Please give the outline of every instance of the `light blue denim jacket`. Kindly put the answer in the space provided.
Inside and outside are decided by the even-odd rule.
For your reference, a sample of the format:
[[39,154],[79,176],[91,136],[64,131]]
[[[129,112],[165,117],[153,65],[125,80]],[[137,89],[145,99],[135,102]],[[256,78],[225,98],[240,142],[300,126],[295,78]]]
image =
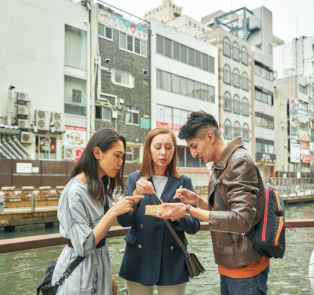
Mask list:
[[59,258],[52,279],[53,286],[59,279],[68,266],[75,260],[78,255],[86,257],[58,289],[57,295],[82,294],[93,294],[112,295],[112,275],[111,264],[107,246],[96,249],[93,229],[104,216],[104,207],[107,201],[110,203],[109,198],[105,198],[102,205],[88,193],[87,186],[77,179],[72,179],[66,186],[60,198],[59,202],[57,215],[60,222],[60,233],[62,237],[72,240],[73,249],[66,245]]

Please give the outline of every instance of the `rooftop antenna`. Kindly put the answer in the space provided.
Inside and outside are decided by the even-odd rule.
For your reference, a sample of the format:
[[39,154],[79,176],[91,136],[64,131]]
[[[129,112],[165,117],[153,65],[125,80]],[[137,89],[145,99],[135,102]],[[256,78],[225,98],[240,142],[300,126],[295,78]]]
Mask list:
[[296,16],[296,38],[298,38],[298,26],[297,13]]

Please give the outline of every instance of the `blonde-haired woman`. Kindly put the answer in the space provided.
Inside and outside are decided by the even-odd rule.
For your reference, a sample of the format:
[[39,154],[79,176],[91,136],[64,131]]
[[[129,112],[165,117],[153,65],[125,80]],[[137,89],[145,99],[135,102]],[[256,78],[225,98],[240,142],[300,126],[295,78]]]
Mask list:
[[[119,275],[125,279],[129,295],[152,295],[156,284],[159,295],[183,295],[189,278],[185,262],[185,255],[165,224],[163,220],[145,214],[145,205],[161,204],[153,192],[155,190],[164,203],[181,202],[177,199],[173,199],[176,191],[180,186],[193,191],[191,179],[178,173],[178,166],[177,147],[175,134],[167,128],[154,128],[148,135],[145,142],[143,160],[140,171],[132,173],[127,180],[124,196],[145,195],[143,200],[135,200],[133,206],[134,212],[121,215],[117,218],[121,226],[131,227],[124,239],[127,243]],[[189,244],[184,233],[193,234],[198,232],[200,225],[198,218],[182,218],[173,222],[169,221],[185,245]]]

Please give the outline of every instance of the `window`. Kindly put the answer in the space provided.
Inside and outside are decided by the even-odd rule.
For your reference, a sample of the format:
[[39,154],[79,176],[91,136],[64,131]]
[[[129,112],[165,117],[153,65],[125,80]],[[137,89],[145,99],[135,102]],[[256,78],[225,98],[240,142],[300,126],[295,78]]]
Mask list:
[[112,110],[110,108],[106,107],[96,106],[96,119],[100,119],[108,121],[111,121],[112,115]]
[[273,96],[274,95],[270,94],[263,92],[260,90],[256,88],[255,89],[255,99],[262,102],[266,103],[270,105],[273,105]]
[[304,93],[302,94],[307,94],[307,87],[299,84],[299,92]]
[[244,123],[242,129],[242,138],[244,142],[249,142],[249,127],[247,123]]
[[308,123],[300,123],[300,129],[303,131],[308,131]]
[[81,116],[86,116],[87,93],[86,85],[86,81],[77,78],[66,76],[64,78],[64,113]]
[[308,113],[308,104],[304,103],[299,100],[299,107],[300,113],[307,115]]
[[140,147],[138,146],[127,146],[126,149],[126,153],[125,158],[126,162],[132,162],[139,161],[140,157]]
[[180,60],[180,44],[174,41],[173,42],[173,59]]
[[111,40],[113,39],[112,32],[112,28],[107,27],[101,24],[98,24],[98,34],[99,36],[104,38],[107,39]]
[[256,141],[256,152],[259,153],[263,153],[274,154],[274,141],[273,141],[262,139],[257,138]]
[[131,125],[139,125],[139,112],[138,108],[130,107],[126,107],[126,111],[125,116],[126,122],[124,123]]
[[172,58],[172,41],[169,39],[165,38],[165,56]]
[[255,75],[257,75],[271,81],[273,81],[273,72],[271,70],[267,69],[262,65],[256,62],[255,61],[254,70]]
[[179,146],[177,148],[177,153],[179,160],[179,167],[188,167],[199,168],[206,167],[205,163],[200,159],[198,158],[193,158],[191,154],[190,149],[189,147]]
[[188,51],[188,64],[192,66],[195,66],[194,53],[194,49],[189,48]]
[[240,61],[240,51],[239,44],[237,42],[233,42],[233,48],[232,55],[234,60],[239,61]]
[[241,106],[240,97],[236,94],[235,96],[234,94],[233,103],[233,112],[237,114],[241,114]]
[[241,126],[239,122],[237,121],[235,121],[233,127],[233,138],[240,136],[241,136]]
[[162,71],[157,69],[156,76],[156,87],[164,90],[182,95],[196,98],[201,99],[208,102],[215,102],[215,88],[212,86],[191,80],[177,75]]
[[225,65],[223,69],[223,79],[224,83],[232,85],[231,84],[231,70],[229,65]]
[[241,55],[241,60],[242,64],[248,65],[248,51],[246,47],[244,46],[243,45],[241,52],[242,50]]
[[247,116],[249,116],[249,102],[247,98],[245,96],[242,101],[242,115]]
[[131,88],[135,87],[134,86],[134,79],[132,75],[118,71],[113,71],[111,75],[111,80],[113,84],[115,84],[126,87]]
[[164,37],[161,36],[157,34],[157,53],[164,54]]
[[255,125],[256,127],[260,127],[269,129],[274,130],[274,117],[268,115],[255,112]]
[[187,46],[181,45],[181,62],[186,63],[187,63]]
[[240,73],[238,69],[236,67],[233,71],[233,86],[238,87],[236,88],[240,88]]
[[226,37],[224,37],[223,42],[223,54],[228,57],[231,57],[231,45],[230,40]]
[[248,76],[246,72],[243,72],[242,75],[242,89],[245,90],[249,91],[249,81]]
[[119,43],[120,49],[126,50],[136,54],[141,55],[146,57],[147,55],[147,42],[144,40],[137,38],[134,37],[121,32],[119,34]]
[[87,34],[86,32],[70,26],[65,25],[65,65],[71,66],[87,70]]
[[208,71],[208,55],[204,54],[202,54],[202,69],[206,71]]
[[215,65],[214,58],[210,56],[208,56],[209,60],[209,72],[214,73],[215,71],[214,72]]
[[229,92],[228,91],[224,93],[224,110],[230,112],[232,111],[232,107],[231,96]]
[[202,68],[201,59],[201,53],[199,51],[195,51],[195,66],[199,68]]
[[57,139],[56,137],[42,136],[36,136],[36,152],[38,152],[38,159],[41,160],[56,160],[57,156],[56,145]]
[[228,119],[226,119],[224,123],[224,138],[227,139],[232,139],[232,128],[231,121]]
[[269,46],[269,54],[273,55],[272,54],[272,51],[273,47],[270,43]]

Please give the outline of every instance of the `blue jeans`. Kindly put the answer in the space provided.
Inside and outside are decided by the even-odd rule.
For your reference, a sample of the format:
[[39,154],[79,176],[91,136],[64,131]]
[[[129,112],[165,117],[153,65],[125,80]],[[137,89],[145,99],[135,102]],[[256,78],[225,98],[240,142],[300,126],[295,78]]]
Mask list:
[[221,295],[266,295],[268,290],[267,281],[269,270],[269,265],[266,269],[256,276],[248,278],[240,279],[231,278],[220,274]]

